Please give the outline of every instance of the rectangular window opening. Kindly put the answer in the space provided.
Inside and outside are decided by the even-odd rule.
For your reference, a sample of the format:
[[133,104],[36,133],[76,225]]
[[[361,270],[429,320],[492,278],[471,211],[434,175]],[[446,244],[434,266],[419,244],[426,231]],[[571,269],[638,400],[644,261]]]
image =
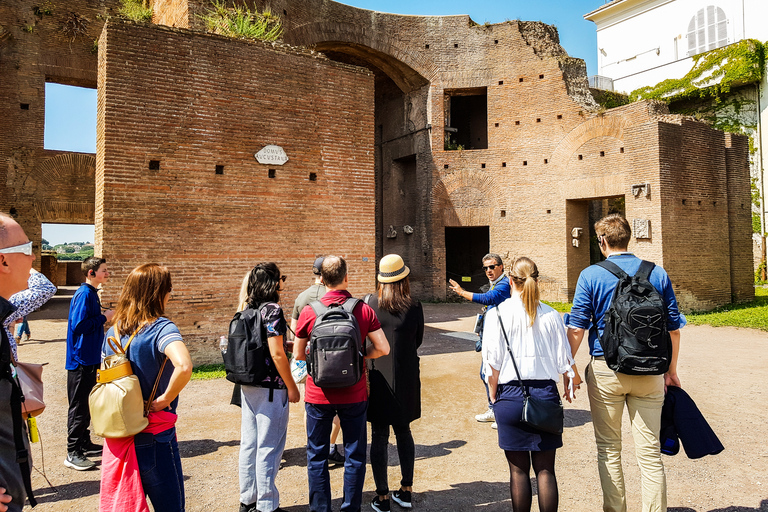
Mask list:
[[481,163],[481,168],[485,169],[486,168],[486,164],[485,163]]
[[503,85],[504,81],[503,83],[503,80],[502,80],[498,82],[498,85]]
[[500,217],[504,218],[505,216],[506,218],[506,210],[501,210],[500,213]]
[[620,153],[624,153],[624,149],[622,146],[619,151]]
[[523,166],[527,166],[527,161],[523,161]]
[[317,173],[313,172],[310,172],[309,175],[309,181],[317,181]]
[[268,177],[271,178],[275,178],[276,176],[276,170],[274,169],[269,169],[268,172]]
[[215,174],[222,175],[224,174],[224,166],[222,165],[216,165],[215,168]]
[[72,86],[49,82],[45,84],[44,149],[85,153],[96,153],[97,90],[89,88]]
[[539,79],[543,79],[544,77],[543,73],[542,75],[541,73],[539,76]]
[[578,160],[583,160],[583,155],[578,155]]
[[506,162],[502,162],[502,166],[501,164],[502,167],[506,167]]
[[518,120],[516,120],[515,123],[515,125],[520,125],[520,121]]
[[603,157],[605,156],[605,151],[600,151],[600,156]]
[[524,80],[524,78],[522,77],[521,78],[520,76],[519,81],[521,84]]
[[429,49],[430,47],[430,45],[429,44],[425,44],[425,49]]
[[156,170],[154,171],[160,170],[160,161],[158,160],[150,160],[148,166],[149,170]]
[[561,120],[563,118],[562,114],[558,114],[557,117],[558,120]]
[[476,88],[445,90],[445,105],[447,106],[445,114],[445,150],[455,150],[460,148],[467,150],[488,149],[488,120],[487,87]]
[[23,110],[29,110],[30,105],[27,103],[21,103],[20,105],[20,109]]
[[544,159],[544,164],[548,164],[548,159]]

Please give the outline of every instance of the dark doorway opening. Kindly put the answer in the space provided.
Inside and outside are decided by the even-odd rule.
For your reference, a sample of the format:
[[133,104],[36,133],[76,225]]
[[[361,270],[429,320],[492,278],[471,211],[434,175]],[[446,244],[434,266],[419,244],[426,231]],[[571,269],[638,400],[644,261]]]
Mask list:
[[617,213],[625,217],[625,197],[623,196],[605,198],[590,200],[588,209],[589,219],[590,261],[590,266],[606,259],[601,252],[594,227],[595,222],[608,215]]
[[490,244],[489,226],[480,226],[476,227],[445,227],[446,266],[446,280],[453,279],[458,282],[465,289],[472,292],[481,292],[480,287],[488,283],[482,268],[482,258],[489,252]]

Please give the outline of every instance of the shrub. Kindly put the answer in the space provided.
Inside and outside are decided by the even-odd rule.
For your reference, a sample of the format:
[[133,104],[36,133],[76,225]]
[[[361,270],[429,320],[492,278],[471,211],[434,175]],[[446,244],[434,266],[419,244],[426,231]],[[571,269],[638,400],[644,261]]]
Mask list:
[[282,34],[282,23],[280,17],[273,14],[268,8],[260,13],[256,10],[252,11],[245,5],[229,8],[222,2],[212,0],[213,8],[207,10],[206,14],[198,16],[205,22],[207,32],[243,39],[249,39],[267,41],[276,41]]

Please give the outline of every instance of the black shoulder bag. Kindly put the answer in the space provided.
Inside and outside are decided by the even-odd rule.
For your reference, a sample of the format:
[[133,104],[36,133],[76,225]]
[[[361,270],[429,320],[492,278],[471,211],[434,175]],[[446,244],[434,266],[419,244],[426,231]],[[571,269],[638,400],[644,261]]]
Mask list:
[[530,395],[522,380],[513,354],[510,347],[506,331],[497,307],[497,316],[501,330],[505,338],[506,346],[512,361],[524,398],[521,422],[524,424],[541,431],[554,434],[563,434],[564,415],[563,406],[558,395],[558,401],[543,400]]

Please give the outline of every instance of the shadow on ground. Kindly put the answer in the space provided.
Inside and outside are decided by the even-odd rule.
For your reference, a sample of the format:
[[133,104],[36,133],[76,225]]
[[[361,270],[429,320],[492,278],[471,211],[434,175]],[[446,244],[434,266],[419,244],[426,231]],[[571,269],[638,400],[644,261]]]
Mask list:
[[[739,506],[732,506],[724,508],[713,509],[706,512],[768,512],[768,499],[761,501],[760,508],[745,507]],[[668,508],[668,512],[699,512],[695,509],[686,507],[676,507],[672,508]]]
[[240,441],[239,439],[223,442],[210,439],[200,439],[198,440],[186,440],[178,442],[179,451],[181,458],[189,458],[204,455],[218,451],[218,449],[224,446],[240,446]]

